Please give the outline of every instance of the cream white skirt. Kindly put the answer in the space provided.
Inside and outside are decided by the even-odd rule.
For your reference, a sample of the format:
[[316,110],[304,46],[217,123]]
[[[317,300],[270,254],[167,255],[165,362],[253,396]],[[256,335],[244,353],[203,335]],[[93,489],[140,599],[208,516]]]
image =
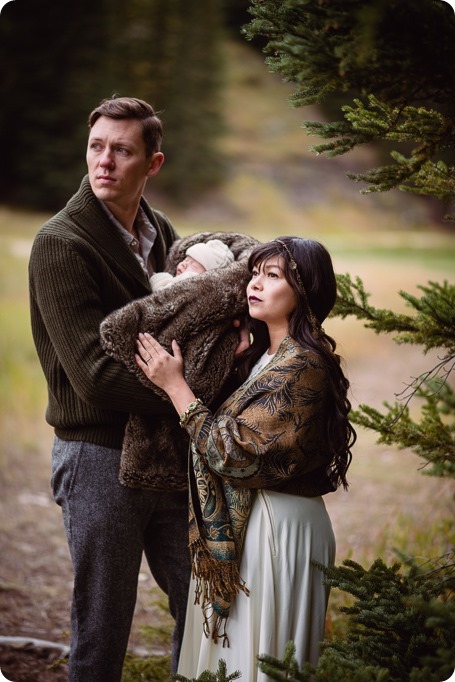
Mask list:
[[316,664],[319,656],[319,644],[323,639],[329,589],[322,584],[324,574],[310,563],[315,560],[325,565],[333,564],[335,557],[335,541],[331,523],[322,497],[307,498],[267,491],[258,491],[248,523],[240,573],[250,591],[249,598],[243,592],[236,596],[227,623],[227,630],[230,646],[223,648],[221,641],[215,644],[204,636],[202,612],[199,605],[194,605],[194,583],[190,587],[187,614],[178,672],[189,678],[199,676],[204,670],[217,671],[219,658],[226,661],[228,675],[239,669],[245,682],[265,682],[269,679],[257,669],[256,656],[265,653],[282,659],[287,641],[292,640],[296,647],[296,657],[300,665],[306,661]]

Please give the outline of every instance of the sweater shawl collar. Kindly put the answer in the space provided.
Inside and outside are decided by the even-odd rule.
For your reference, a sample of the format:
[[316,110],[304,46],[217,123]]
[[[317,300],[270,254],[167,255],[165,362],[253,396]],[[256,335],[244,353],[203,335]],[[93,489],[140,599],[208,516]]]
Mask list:
[[[79,191],[70,199],[62,212],[70,217],[73,235],[79,234],[82,239],[94,245],[96,249],[108,259],[122,264],[122,269],[141,284],[144,290],[144,294],[151,292],[148,279],[134,254],[128,247],[120,232],[112,222],[93,192],[87,175],[82,181]],[[157,235],[153,249],[158,270],[163,267],[166,253],[166,246],[161,236],[161,232],[155,212],[150,208],[145,200],[141,197],[141,205],[150,221],[157,228]]]

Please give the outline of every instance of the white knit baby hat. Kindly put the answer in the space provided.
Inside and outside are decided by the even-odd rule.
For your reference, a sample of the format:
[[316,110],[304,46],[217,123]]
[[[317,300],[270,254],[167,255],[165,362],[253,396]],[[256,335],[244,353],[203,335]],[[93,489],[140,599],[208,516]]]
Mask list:
[[208,270],[224,267],[230,264],[234,261],[234,255],[227,245],[217,238],[206,242],[197,243],[191,246],[186,250],[186,254],[192,257]]

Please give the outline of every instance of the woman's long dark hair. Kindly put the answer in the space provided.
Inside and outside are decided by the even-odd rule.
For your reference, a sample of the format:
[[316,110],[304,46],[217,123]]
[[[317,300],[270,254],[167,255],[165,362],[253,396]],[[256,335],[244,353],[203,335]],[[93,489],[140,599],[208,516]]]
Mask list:
[[[332,456],[328,474],[336,488],[341,484],[344,488],[348,487],[346,474],[352,459],[351,449],[356,439],[356,433],[348,419],[351,405],[347,397],[349,382],[342,370],[340,356],[335,353],[336,345],[334,339],[327,335],[322,328],[322,324],[334,306],[336,299],[337,284],[330,255],[323,245],[313,240],[287,236],[258,246],[252,252],[248,261],[248,267],[250,272],[275,256],[282,256],[284,263],[284,277],[296,292],[297,304],[289,319],[289,335],[303,347],[311,350],[317,354],[326,368],[329,385],[329,392],[332,397],[328,402],[328,415],[326,426],[327,443]],[[244,381],[253,365],[268,348],[270,344],[267,324],[249,317],[248,324],[254,342],[241,356],[238,367],[239,378]]]

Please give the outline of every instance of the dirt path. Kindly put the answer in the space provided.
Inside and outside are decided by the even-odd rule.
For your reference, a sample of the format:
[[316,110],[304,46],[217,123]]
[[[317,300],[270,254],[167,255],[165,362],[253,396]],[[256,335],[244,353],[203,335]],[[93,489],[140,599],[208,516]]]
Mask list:
[[[60,511],[53,501],[50,490],[50,461],[51,433],[42,433],[40,449],[20,450],[14,445],[5,445],[2,455],[0,487],[0,514],[1,522],[0,593],[1,637],[22,637],[49,641],[65,646],[69,645],[69,614],[72,585],[72,571]],[[62,682],[67,679],[65,664],[49,669],[61,656],[61,651],[27,646],[0,646],[0,668],[5,677],[15,682]],[[151,604],[152,598],[150,591],[155,584],[145,565],[140,575],[140,588],[132,635],[129,648],[139,654],[149,653],[138,630],[141,625],[156,622],[158,610]]]
[[[0,507],[2,540],[0,593],[1,635],[29,637],[69,645],[69,613],[71,593],[71,567],[59,509],[51,499],[49,484],[51,434],[45,433],[39,449],[19,450],[13,445],[7,446],[3,454]],[[373,446],[371,437],[363,434],[360,439],[360,447],[351,472],[351,489],[349,493],[340,492],[326,499],[338,541],[337,564],[350,554],[362,563],[364,557],[375,558],[374,550],[381,538],[397,525],[403,515],[418,528],[421,521],[447,515],[447,505],[452,503],[450,486],[438,479],[428,479],[418,472],[418,459],[412,453],[399,453]],[[47,649],[0,647],[0,669],[7,679],[17,682],[62,682],[66,680],[66,665],[51,667],[61,656],[60,652]],[[138,630],[141,624],[154,624],[159,616],[151,601],[150,589],[155,585],[145,564],[142,568],[138,601],[129,648],[140,654],[150,654]]]

